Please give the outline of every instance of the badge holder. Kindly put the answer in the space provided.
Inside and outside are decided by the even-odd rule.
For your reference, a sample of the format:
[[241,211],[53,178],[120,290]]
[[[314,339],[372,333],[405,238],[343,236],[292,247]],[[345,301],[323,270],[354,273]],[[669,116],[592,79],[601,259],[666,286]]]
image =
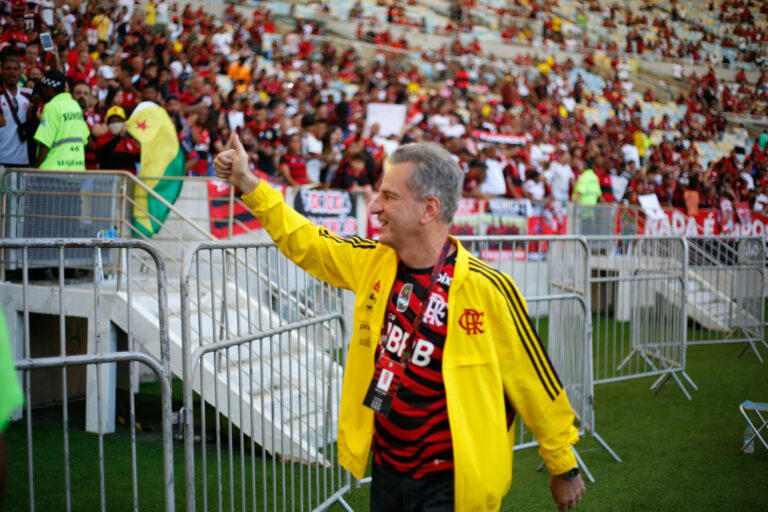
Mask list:
[[365,397],[363,404],[372,409],[377,413],[387,417],[391,411],[392,403],[400,385],[404,370],[404,365],[392,359],[385,353],[380,356],[375,368],[374,376]]

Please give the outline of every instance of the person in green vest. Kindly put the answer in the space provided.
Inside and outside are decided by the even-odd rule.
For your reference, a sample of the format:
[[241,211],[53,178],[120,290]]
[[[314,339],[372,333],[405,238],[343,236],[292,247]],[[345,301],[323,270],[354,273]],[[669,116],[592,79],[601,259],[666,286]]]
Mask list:
[[587,167],[578,177],[575,184],[572,199],[578,206],[575,217],[578,226],[575,232],[584,235],[591,235],[608,234],[601,232],[601,227],[596,216],[595,206],[601,197],[602,192],[599,179],[593,169]]
[[586,168],[579,176],[575,184],[572,200],[581,206],[594,206],[598,201],[602,192],[599,179],[592,168]]
[[85,146],[90,135],[90,131],[84,119],[82,109],[76,100],[66,90],[66,78],[62,72],[55,70],[51,70],[46,72],[41,81],[43,98],[45,102],[40,123],[34,137],[38,144],[37,167],[42,170],[85,171]]
[[10,347],[8,330],[2,310],[0,310],[0,506],[2,503],[7,473],[5,432],[8,425],[11,413],[23,405],[23,393],[15,370],[13,357]]

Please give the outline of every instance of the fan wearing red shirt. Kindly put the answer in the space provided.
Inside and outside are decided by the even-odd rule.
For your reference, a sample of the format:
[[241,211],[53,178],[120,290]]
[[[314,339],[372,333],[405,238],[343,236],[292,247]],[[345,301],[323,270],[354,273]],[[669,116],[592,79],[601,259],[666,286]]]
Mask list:
[[111,170],[124,170],[136,174],[136,165],[139,161],[140,145],[131,135],[127,134],[125,126],[126,116],[124,109],[118,106],[113,106],[108,110],[106,115],[108,131],[96,139],[96,153],[100,169]]
[[72,65],[69,68],[66,76],[74,82],[83,82],[87,83],[93,72],[93,63],[86,49],[81,49],[77,55],[77,61]]
[[672,206],[672,200],[675,188],[675,183],[670,173],[664,173],[662,177],[662,182],[654,188],[655,193],[661,206]]
[[24,18],[22,16],[14,18],[14,25],[4,31],[0,40],[1,43],[7,43],[11,45],[15,45],[22,48],[26,47],[29,42],[29,37],[26,30]]
[[294,134],[288,137],[287,146],[287,152],[281,156],[279,163],[279,171],[286,181],[291,186],[299,186],[309,184],[310,182],[307,176],[306,165],[306,160],[301,154],[301,140],[299,134]]

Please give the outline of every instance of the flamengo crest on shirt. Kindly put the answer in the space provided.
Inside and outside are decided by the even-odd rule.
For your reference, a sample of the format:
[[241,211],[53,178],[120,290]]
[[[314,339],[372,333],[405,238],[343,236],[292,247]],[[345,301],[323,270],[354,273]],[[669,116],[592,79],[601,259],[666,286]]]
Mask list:
[[483,328],[483,319],[484,313],[471,308],[466,308],[458,320],[459,326],[465,330],[468,335],[481,334],[485,332]]
[[447,312],[447,303],[441,294],[431,293],[424,315],[424,323],[436,327],[441,327],[444,325]]

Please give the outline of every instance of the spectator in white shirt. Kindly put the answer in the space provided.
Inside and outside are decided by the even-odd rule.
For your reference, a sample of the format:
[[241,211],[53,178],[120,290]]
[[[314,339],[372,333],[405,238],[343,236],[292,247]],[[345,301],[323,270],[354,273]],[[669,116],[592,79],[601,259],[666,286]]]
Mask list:
[[533,170],[528,172],[528,178],[522,186],[524,196],[532,201],[544,201],[546,194],[546,188],[543,175],[537,171]]
[[450,107],[446,101],[445,103],[441,104],[437,113],[429,118],[428,122],[431,127],[437,128],[441,130],[451,124],[451,120]]
[[466,128],[461,119],[458,115],[454,113],[449,116],[449,124],[446,126],[441,126],[440,130],[445,136],[449,138],[458,137],[462,137],[466,132]]
[[558,151],[550,163],[547,171],[543,174],[549,185],[554,199],[561,202],[567,202],[570,196],[570,189],[572,184],[575,180],[575,175],[570,165],[568,156],[561,151]]
[[155,30],[160,33],[165,33],[168,27],[170,20],[169,10],[169,6],[166,0],[160,0],[157,5],[156,10],[156,21]]
[[627,136],[625,139],[624,144],[620,147],[623,155],[624,162],[629,162],[631,161],[635,163],[636,168],[640,168],[640,159],[639,152],[631,137]]
[[233,41],[233,37],[230,32],[226,31],[224,27],[218,26],[214,34],[211,39],[211,41],[217,53],[227,56],[231,53],[231,45]]
[[37,0],[38,8],[38,12],[40,16],[42,22],[46,24],[49,27],[54,27],[54,4],[53,0]]
[[506,192],[506,183],[503,170],[505,166],[500,157],[494,145],[489,145],[484,149],[486,170],[486,175],[485,180],[479,185],[479,192],[488,196],[503,196]]
[[29,99],[23,94],[18,84],[21,74],[21,63],[16,56],[7,55],[0,64],[0,125],[0,165],[15,167],[24,167],[29,165],[29,159],[27,147],[28,132],[26,122],[30,104]]
[[768,211],[768,197],[765,193],[765,188],[761,186],[757,186],[757,194],[754,200],[753,210],[756,212],[764,212]]
[[61,9],[61,21],[65,31],[70,40],[73,38],[74,32],[74,28],[77,21],[76,17],[70,10],[70,6],[65,4]]
[[117,4],[121,7],[125,7],[127,11],[126,14],[126,19],[129,20],[133,17],[135,6],[134,0],[119,0]]
[[322,140],[325,129],[325,121],[317,119],[314,114],[307,114],[302,117],[301,123],[303,131],[302,138],[302,154],[306,160],[306,168],[307,176],[310,182],[316,183],[320,183],[320,176],[324,163],[323,156],[324,150]]
[[530,146],[530,163],[535,166],[537,170],[541,171],[545,163],[549,161],[550,155],[555,151],[555,147],[551,144],[539,140]]

